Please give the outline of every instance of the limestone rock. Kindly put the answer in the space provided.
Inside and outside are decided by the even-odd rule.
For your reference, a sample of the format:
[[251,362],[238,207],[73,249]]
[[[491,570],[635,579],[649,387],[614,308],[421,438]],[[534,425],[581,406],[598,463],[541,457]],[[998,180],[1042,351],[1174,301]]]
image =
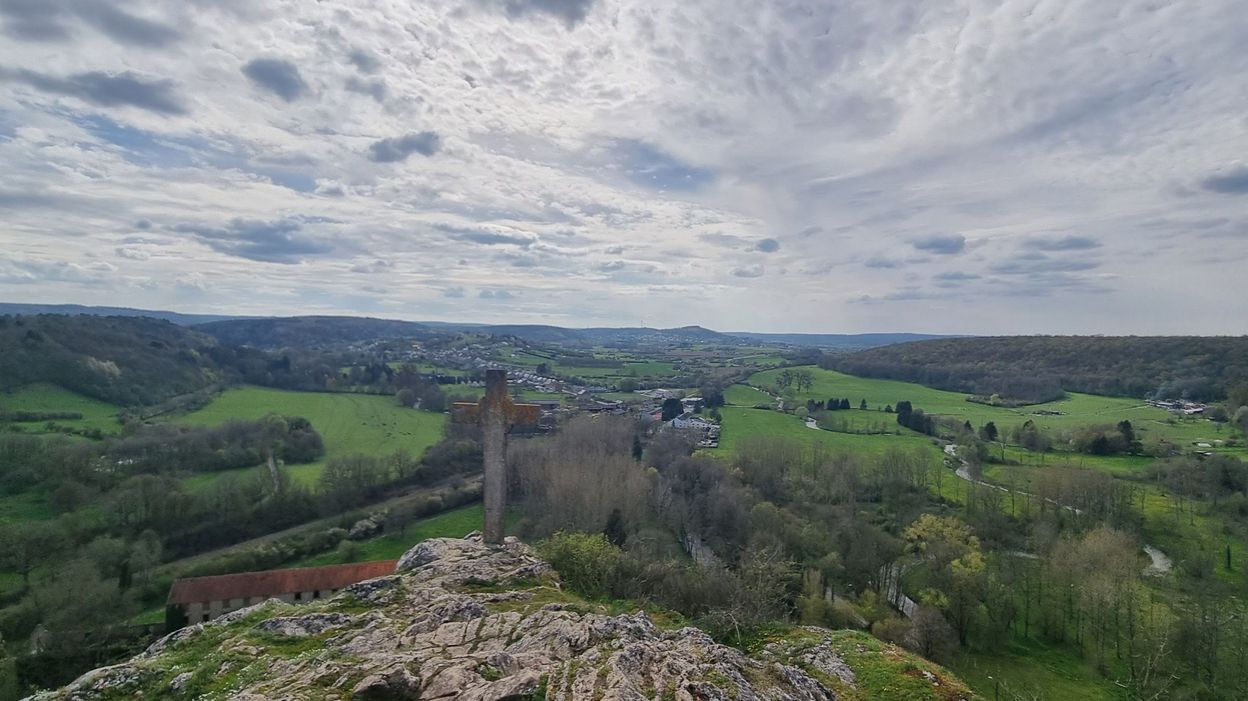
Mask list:
[[349,586],[335,597],[297,606],[273,600],[167,635],[129,662],[93,671],[60,690],[36,695],[40,701],[108,701],[119,698],[178,698],[193,688],[203,701],[435,699],[441,701],[576,700],[633,701],[658,698],[679,701],[834,701],[845,698],[874,698],[875,690],[862,687],[847,655],[888,654],[900,660],[898,678],[909,683],[933,690],[933,697],[948,701],[971,696],[962,684],[942,670],[858,632],[800,628],[764,646],[755,657],[721,645],[696,628],[666,629],[642,611],[617,616],[561,590],[549,565],[518,540],[491,547],[475,535],[464,539],[433,539],[414,547],[400,561],[397,574]]

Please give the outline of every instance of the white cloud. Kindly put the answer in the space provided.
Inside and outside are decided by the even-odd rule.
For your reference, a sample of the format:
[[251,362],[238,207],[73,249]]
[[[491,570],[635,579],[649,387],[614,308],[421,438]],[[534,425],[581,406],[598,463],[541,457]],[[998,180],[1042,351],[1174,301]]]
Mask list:
[[[1234,0],[1165,5],[1077,0],[1043,12],[1023,0],[945,6],[931,3],[559,0],[217,4],[129,2],[124,11],[20,16],[18,4],[0,13],[0,151],[0,242],[10,254],[0,272],[0,297],[157,307],[175,302],[200,311],[284,313],[361,311],[360,274],[385,275],[385,303],[395,310],[433,308],[441,318],[578,324],[649,323],[814,331],[1135,332],[1224,332],[1223,319],[1248,316],[1248,286],[1228,268],[1248,255],[1248,189],[1239,155],[1248,148],[1239,96],[1248,88],[1248,17]],[[1062,304],[1025,305],[1028,296],[1060,296]],[[698,304],[667,304],[673,294]]]

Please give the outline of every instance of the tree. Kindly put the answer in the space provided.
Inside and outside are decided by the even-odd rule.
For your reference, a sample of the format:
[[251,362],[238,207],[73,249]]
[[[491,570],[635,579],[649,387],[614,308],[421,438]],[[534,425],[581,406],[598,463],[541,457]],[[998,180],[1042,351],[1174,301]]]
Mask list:
[[988,421],[980,430],[980,437],[984,440],[990,442],[996,442],[999,436],[999,432],[993,421]]
[[842,398],[839,407],[842,410],[849,410],[851,407],[849,400],[846,398]]
[[31,573],[38,564],[55,556],[66,544],[66,535],[56,522],[36,521],[16,523],[8,526],[0,526],[0,563],[21,575],[26,589],[30,587]]
[[661,409],[662,413],[661,420],[665,422],[673,419],[679,416],[683,411],[683,404],[679,399],[673,398],[666,398],[662,404]]
[[622,378],[617,384],[617,388],[619,392],[628,393],[634,392],[637,388],[637,383],[635,379],[629,378]]
[[1232,418],[1233,423],[1240,428],[1241,431],[1248,433],[1248,406],[1240,406],[1235,412]]
[[860,400],[859,409],[862,410],[867,410],[868,406],[867,402],[865,398],[864,398]]
[[407,408],[411,408],[415,405],[417,398],[415,391],[406,387],[399,390],[396,394],[397,403],[401,406]]
[[623,514],[619,508],[614,508],[609,515],[603,532],[609,542],[617,547],[623,547],[628,538],[628,535]]
[[911,620],[908,639],[912,641],[911,646],[914,651],[927,659],[940,663],[947,662],[958,646],[954,631],[939,610],[929,606],[920,606]]
[[884,412],[887,413],[892,413],[895,411],[894,410],[891,404],[885,406]]

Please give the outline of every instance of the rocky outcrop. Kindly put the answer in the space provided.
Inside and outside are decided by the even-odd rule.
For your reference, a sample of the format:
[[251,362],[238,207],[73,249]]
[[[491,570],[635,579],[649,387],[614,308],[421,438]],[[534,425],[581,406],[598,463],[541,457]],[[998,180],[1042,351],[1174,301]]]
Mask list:
[[639,611],[617,614],[561,591],[556,573],[527,547],[511,539],[502,547],[489,547],[472,535],[464,539],[433,539],[414,547],[400,561],[396,574],[350,586],[332,599],[297,606],[273,600],[170,634],[127,663],[92,671],[61,690],[35,695],[39,701],[101,701],[117,699],[327,700],[429,700],[490,701],[561,700],[626,701],[641,700],[832,701],[875,698],[952,699],[972,697],[963,684],[938,667],[856,632],[798,628],[768,640],[752,655],[718,644],[699,629],[666,625],[667,616]]

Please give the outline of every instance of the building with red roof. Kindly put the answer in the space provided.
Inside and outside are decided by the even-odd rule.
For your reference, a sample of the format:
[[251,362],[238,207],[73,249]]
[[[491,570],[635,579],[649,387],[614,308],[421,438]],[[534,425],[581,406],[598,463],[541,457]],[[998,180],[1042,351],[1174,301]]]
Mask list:
[[227,613],[274,598],[293,603],[315,600],[332,595],[351,584],[395,573],[397,559],[359,563],[251,572],[179,579],[172,584],[166,604],[166,629],[171,631],[189,624],[209,621]]

